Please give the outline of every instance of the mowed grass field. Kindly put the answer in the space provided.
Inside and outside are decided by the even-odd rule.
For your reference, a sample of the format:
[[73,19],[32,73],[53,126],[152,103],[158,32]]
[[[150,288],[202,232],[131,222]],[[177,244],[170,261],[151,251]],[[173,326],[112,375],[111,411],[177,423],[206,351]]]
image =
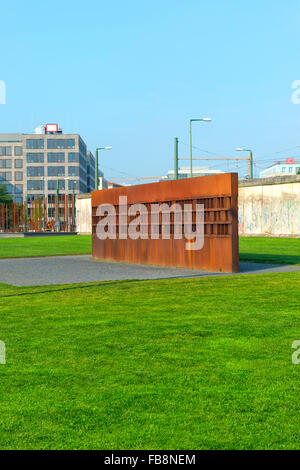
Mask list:
[[91,235],[71,235],[69,236],[48,236],[36,237],[14,238],[0,238],[0,258],[36,257],[51,256],[78,255],[87,254],[91,253]]
[[[0,258],[8,258],[38,256],[72,255],[91,254],[91,235],[83,236],[70,236],[48,237],[31,237],[11,239],[0,239]],[[240,260],[253,262],[281,264],[300,264],[300,239],[252,237],[240,237]]]
[[[292,365],[292,343],[300,338],[300,272],[288,273],[151,281],[129,281],[61,286],[19,288],[0,284],[0,340],[5,342],[7,363],[0,366],[0,449],[296,449],[300,448],[299,414],[300,410],[299,393],[300,365]],[[75,237],[10,239],[0,240],[0,256],[39,256],[90,253],[90,237]],[[241,260],[299,263],[300,240],[241,238]]]
[[89,285],[16,288],[0,284],[0,339],[7,344],[7,365],[0,365],[0,449],[300,449],[299,415],[300,411],[299,392],[300,365],[292,365],[292,343],[300,337],[300,311],[299,307],[300,273],[294,273],[177,280],[111,282]]
[[267,263],[294,265],[295,264],[300,264],[300,238],[280,238],[258,237],[240,237],[239,243],[240,253],[240,260],[245,261]]

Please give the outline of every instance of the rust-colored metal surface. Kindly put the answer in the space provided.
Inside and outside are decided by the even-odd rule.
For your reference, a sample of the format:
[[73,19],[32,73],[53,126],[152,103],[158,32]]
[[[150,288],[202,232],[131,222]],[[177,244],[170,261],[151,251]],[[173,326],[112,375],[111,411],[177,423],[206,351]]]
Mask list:
[[[28,201],[21,203],[0,203],[0,232],[33,232],[52,231],[75,232],[76,228],[74,200],[73,195],[67,195],[61,194],[59,195],[49,195],[48,198],[41,198]],[[59,222],[59,227],[54,223]]]
[[[221,272],[239,272],[238,256],[238,175],[234,173],[199,177],[104,190],[92,191],[92,251],[94,259],[157,265],[181,267]],[[142,239],[120,238],[120,232],[124,233],[124,219],[119,218],[119,196],[127,196],[128,207],[137,203],[144,204],[150,212],[154,204],[166,203],[170,206],[175,203],[183,207],[184,204],[191,204],[193,209],[193,224],[196,204],[202,204],[204,208],[204,244],[202,249],[191,251],[186,249],[186,238],[178,239],[174,236],[176,222],[173,213],[171,216],[170,239],[162,239],[162,218],[160,214],[159,223],[159,239],[151,239],[151,216],[148,216],[147,230],[149,235],[148,239]],[[96,213],[100,205],[110,204],[115,207],[116,215],[116,239],[108,238],[101,240],[97,235],[97,225],[104,218]],[[126,223],[126,228],[135,217],[128,217]]]

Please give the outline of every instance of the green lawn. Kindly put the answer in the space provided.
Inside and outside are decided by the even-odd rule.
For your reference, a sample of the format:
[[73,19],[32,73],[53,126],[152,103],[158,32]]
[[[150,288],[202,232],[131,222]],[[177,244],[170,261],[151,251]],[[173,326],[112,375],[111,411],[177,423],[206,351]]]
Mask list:
[[[35,256],[42,256],[87,254],[91,254],[91,236],[61,236],[57,237],[50,237],[7,239],[0,239],[0,258]],[[292,264],[300,264],[300,239],[252,237],[240,237],[240,260],[265,263]]]
[[299,366],[291,364],[292,342],[300,338],[300,316],[299,307],[300,273],[296,273],[176,280],[111,282],[93,285],[18,288],[0,285],[0,337],[7,345],[7,365],[0,365],[0,449],[286,449],[300,449],[299,412]]
[[240,261],[248,261],[266,263],[291,264],[300,264],[300,238],[284,238],[250,237],[240,237]]
[[74,255],[87,254],[91,253],[91,235],[75,235],[73,236],[60,236],[36,237],[14,238],[0,238],[0,258],[32,257],[39,256],[70,255]]

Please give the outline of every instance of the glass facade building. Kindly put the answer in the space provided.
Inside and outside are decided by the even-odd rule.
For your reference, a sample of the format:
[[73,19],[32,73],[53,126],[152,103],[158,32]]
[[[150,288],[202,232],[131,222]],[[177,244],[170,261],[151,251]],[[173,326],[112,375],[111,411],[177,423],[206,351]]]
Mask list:
[[78,134],[63,134],[60,130],[56,133],[45,133],[41,134],[0,134],[0,183],[5,185],[8,192],[12,195],[15,202],[20,202],[25,199],[53,196],[56,192],[58,186],[60,194],[72,194],[87,193],[95,188],[95,159],[91,152],[87,151],[86,144]]

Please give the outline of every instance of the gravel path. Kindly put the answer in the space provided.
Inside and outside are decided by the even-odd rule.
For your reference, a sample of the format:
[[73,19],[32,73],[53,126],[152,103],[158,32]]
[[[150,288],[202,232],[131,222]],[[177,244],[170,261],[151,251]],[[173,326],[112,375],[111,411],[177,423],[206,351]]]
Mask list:
[[[64,256],[32,258],[6,259],[0,260],[0,282],[17,286],[30,286],[64,284],[96,282],[114,280],[138,279],[141,280],[152,279],[204,277],[211,276],[225,276],[233,274],[215,273],[204,271],[189,270],[180,268],[170,268],[123,263],[94,261],[89,254],[81,256]],[[284,266],[265,264],[250,263],[240,262],[241,274],[252,274],[274,272],[284,272],[300,270],[300,266]]]

